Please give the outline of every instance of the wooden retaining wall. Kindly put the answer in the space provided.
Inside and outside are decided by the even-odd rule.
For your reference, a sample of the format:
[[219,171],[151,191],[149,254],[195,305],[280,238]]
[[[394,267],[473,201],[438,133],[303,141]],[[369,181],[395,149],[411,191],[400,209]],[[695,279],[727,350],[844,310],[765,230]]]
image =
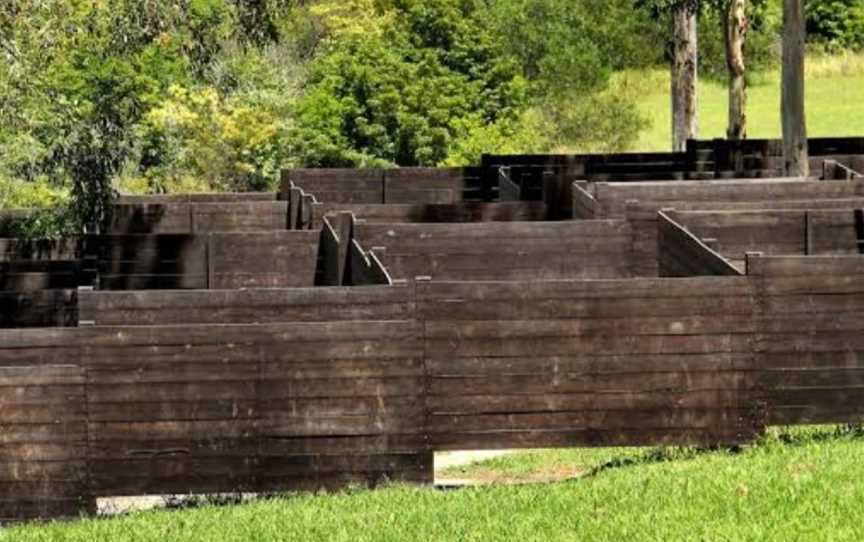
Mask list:
[[857,199],[864,197],[864,182],[819,181],[791,179],[768,179],[752,180],[740,179],[705,182],[701,181],[618,183],[599,183],[579,185],[580,190],[574,190],[574,210],[577,218],[623,218],[628,204],[637,202],[644,207],[651,206],[658,210],[667,207],[678,208],[680,204],[688,204],[696,208],[702,203],[713,206],[729,203],[733,204],[744,203],[751,205],[755,202],[764,202],[774,205],[781,201],[797,202],[812,200]]
[[293,322],[321,322],[351,320],[408,320],[414,317],[410,304],[406,300],[406,287],[370,286],[353,288],[308,288],[278,289],[111,292],[81,292],[79,303],[82,319],[99,326],[141,326],[187,324],[239,324]]
[[295,169],[283,170],[280,198],[288,201],[292,185],[312,195],[321,203],[359,204],[451,204],[466,201],[490,201],[483,198],[483,190],[478,168],[416,168],[377,169]]
[[76,288],[90,284],[94,281],[92,274],[84,271],[82,261],[82,239],[70,238],[62,240],[34,240],[0,239],[0,328],[53,327],[73,326],[77,324]]
[[351,212],[358,218],[370,223],[454,223],[540,221],[547,219],[547,206],[542,202],[500,202],[496,203],[468,202],[453,204],[365,204],[311,203],[311,220],[308,226],[314,229],[319,227],[323,218],[343,212]]
[[747,262],[748,272],[757,292],[760,303],[757,314],[757,355],[759,371],[755,387],[763,404],[765,424],[795,424],[861,422],[864,417],[861,389],[864,370],[861,309],[864,304],[864,258],[836,256],[765,256],[751,255]]
[[297,287],[314,285],[320,233],[313,231],[276,231],[237,234],[177,235],[143,235],[101,236],[88,239],[87,253],[92,254],[98,263],[99,289],[116,290],[159,289],[213,289],[267,287]]
[[0,425],[5,429],[0,444],[0,518],[65,517],[92,506],[92,497],[142,493],[287,490],[339,487],[351,482],[374,483],[387,477],[425,483],[431,480],[431,450],[673,444],[731,444],[749,441],[770,424],[860,421],[864,410],[857,399],[862,371],[860,306],[864,293],[864,257],[761,257],[750,255],[747,276],[715,276],[656,279],[487,282],[417,282],[390,286],[223,292],[80,292],[82,316],[98,325],[70,329],[0,331]]
[[392,278],[413,280],[416,276],[430,276],[436,280],[514,280],[525,279],[544,280],[570,278],[620,278],[633,276],[638,263],[634,260],[632,250],[632,231],[627,221],[571,221],[567,222],[513,222],[470,224],[355,224],[354,237],[364,248],[375,249]]
[[739,276],[743,274],[743,268],[739,268],[716,251],[704,241],[676,221],[677,216],[673,213],[660,211],[658,218],[658,271],[660,277],[721,276]]
[[0,291],[0,329],[54,327],[73,327],[77,325],[78,321],[77,290],[71,289],[54,289],[50,290],[23,291]]
[[111,225],[109,233],[117,235],[130,234],[184,234],[227,232],[277,231],[288,229],[288,202],[281,201],[253,201],[251,202],[184,202],[151,204],[119,204],[114,206]]
[[859,254],[864,247],[861,242],[864,235],[864,218],[859,210],[834,210],[693,211],[677,212],[672,216],[694,235],[703,240],[707,239],[715,249],[734,262],[739,269],[743,269],[747,252],[757,251],[769,255],[846,255]]
[[[88,498],[87,457],[86,380],[84,367],[76,363],[78,356],[53,351],[49,359],[46,351],[28,343],[24,351],[18,349],[22,332],[2,331],[0,345],[0,471],[0,522],[67,517],[77,517],[81,512],[95,512],[92,499]],[[46,334],[45,330],[25,332],[32,336]],[[45,355],[45,361],[40,360],[40,355]]]
[[232,203],[276,201],[279,193],[273,192],[240,192],[236,193],[222,192],[208,193],[165,194],[135,195],[122,194],[118,197],[116,203],[123,205],[185,203]]
[[[55,360],[76,372],[76,410],[69,409],[68,383],[51,378],[28,385],[4,378],[0,391],[6,399],[2,413],[5,442],[17,445],[1,462],[7,483],[44,483],[52,500],[63,499],[51,515],[77,515],[76,502],[52,490],[54,480],[84,488],[68,491],[86,504],[99,496],[198,492],[308,490],[358,483],[372,484],[388,479],[428,483],[431,479],[431,456],[424,443],[422,346],[414,321],[386,320],[376,315],[375,321],[339,321],[272,324],[117,327],[5,332],[0,353],[0,365],[14,363],[31,380]],[[34,405],[63,400],[68,414],[80,414],[67,429],[48,418],[36,420]],[[31,517],[32,504],[11,498],[4,517]],[[50,452],[65,459],[33,463],[33,453],[50,443]]]
[[418,283],[418,309],[422,315],[429,377],[429,439],[435,449],[463,449],[736,442],[750,439],[759,429],[750,426],[742,395],[748,388],[747,374],[752,365],[752,290],[746,279],[714,277],[707,279],[478,283]]

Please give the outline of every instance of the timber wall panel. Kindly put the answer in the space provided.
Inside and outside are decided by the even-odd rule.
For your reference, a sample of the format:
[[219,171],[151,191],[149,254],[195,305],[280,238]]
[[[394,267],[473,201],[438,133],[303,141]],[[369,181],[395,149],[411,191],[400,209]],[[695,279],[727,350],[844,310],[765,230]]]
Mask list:
[[111,233],[118,234],[160,234],[269,231],[273,230],[286,230],[288,221],[288,202],[266,201],[257,202],[207,203],[180,203],[115,205]]
[[453,204],[354,204],[320,203],[313,204],[313,224],[320,224],[322,219],[343,212],[349,212],[368,223],[387,223],[391,224],[406,223],[456,223],[541,221],[547,219],[547,206],[541,202],[501,202],[495,203],[464,202]]
[[361,204],[384,203],[384,171],[380,169],[293,169],[283,171],[283,184],[282,193],[287,194],[290,189],[291,182],[309,194],[313,195],[317,201],[331,203],[356,203]]
[[864,344],[861,339],[862,313],[864,306],[864,257],[857,256],[761,257],[752,256],[748,261],[748,272],[763,300],[759,315],[759,340],[758,344],[760,376],[757,385],[765,399],[766,424],[795,424],[860,422],[864,417],[864,402],[861,398],[861,387],[864,383]]
[[[56,401],[69,401],[72,383],[80,409],[67,408],[66,415],[87,413],[73,434],[87,442],[87,486],[70,489],[72,495],[103,496],[199,492],[312,490],[356,483],[375,483],[388,479],[431,483],[431,457],[423,437],[425,417],[423,405],[424,371],[422,343],[414,320],[387,320],[393,309],[378,310],[373,321],[338,321],[248,325],[227,325],[92,327],[37,333],[3,332],[0,363],[42,366],[58,358],[83,364],[84,369],[73,383],[50,381],[58,389],[39,388],[23,394],[20,382],[2,379],[0,394],[9,381],[14,388],[0,398],[31,402],[26,411],[7,408],[0,409],[0,426],[34,421]],[[8,433],[1,445],[53,437],[62,426],[56,424],[41,430]],[[50,482],[54,467],[36,465],[30,472]],[[16,461],[27,455],[18,448],[9,448],[9,456]],[[75,464],[61,464],[63,477]],[[54,499],[67,494],[48,488]],[[408,304],[407,289],[401,288],[402,302]],[[52,516],[51,510],[41,510],[40,516]]]
[[24,239],[6,238],[0,239],[0,262],[20,261],[24,260],[43,261],[72,261],[80,259],[82,255],[81,239],[72,237],[61,239]]
[[79,292],[79,302],[83,318],[101,326],[134,326],[184,324],[310,322],[353,320],[405,320],[413,318],[413,310],[408,301],[407,286],[374,286],[358,288],[303,288],[275,289],[125,292]]
[[277,232],[242,234],[214,234],[210,236],[209,260],[212,269],[209,287],[213,289],[294,287],[313,286],[320,238],[319,232],[282,231]]
[[618,278],[632,275],[631,232],[626,221],[583,221],[575,222],[451,224],[356,224],[355,237],[363,247],[384,249],[379,255],[393,279],[413,279],[418,276],[430,276],[437,280],[515,280],[532,278],[536,280],[571,278]]
[[658,220],[658,254],[659,276],[664,277],[716,276],[738,276],[743,274],[744,266],[737,268],[729,261],[713,250],[679,223],[674,220],[675,215],[670,216],[661,211]]
[[838,255],[859,253],[858,232],[856,228],[855,211],[849,210],[772,210],[750,211],[690,211],[675,213],[676,219],[696,236],[711,239],[717,250],[733,261],[742,269],[746,252],[759,252],[769,255]]
[[184,203],[223,203],[256,202],[276,201],[279,193],[273,192],[240,192],[236,193],[224,192],[215,192],[213,193],[169,194],[135,195],[122,195],[118,197],[117,203],[123,205],[138,205]]
[[378,256],[372,251],[365,251],[356,240],[352,240],[349,249],[348,275],[351,286],[393,285],[392,278]]
[[4,359],[0,364],[0,522],[43,518],[76,517],[82,512],[93,511],[87,498],[85,380],[84,369],[75,365],[9,366],[9,361]]
[[194,236],[186,234],[163,234],[159,235],[103,235],[89,238],[86,252],[98,262],[99,289],[112,290],[166,289],[204,289],[208,287],[207,236]]
[[596,445],[683,444],[736,441],[749,438],[750,431],[739,405],[752,362],[752,289],[745,278],[709,278],[692,279],[484,283],[418,283],[418,309],[422,315],[429,376],[429,439],[434,450]]
[[384,202],[390,204],[424,203],[431,204],[454,204],[462,201],[465,188],[464,177],[462,168],[400,168],[384,170]]
[[78,322],[77,291],[73,290],[60,290],[40,290],[28,292],[20,292],[0,291],[0,329],[52,327],[75,327]]
[[75,289],[82,283],[82,267],[80,261],[65,261],[49,260],[45,261],[31,260],[20,260],[22,261],[0,262],[0,291],[27,292],[54,289]]
[[733,202],[766,201],[776,201],[782,199],[800,200],[813,198],[822,199],[860,197],[864,194],[864,183],[831,181],[824,182],[792,178],[777,179],[701,181],[618,183],[596,183],[592,185],[594,198],[599,202],[603,218],[615,218],[623,215],[628,201],[636,200],[644,204],[651,202],[659,209],[663,207],[673,207],[675,201],[706,201],[710,202],[723,201]]
[[219,233],[200,235],[166,234],[160,235],[105,235],[89,239],[87,253],[92,254],[97,261],[100,275],[99,288],[106,290],[186,289],[214,289],[313,286],[320,238],[319,232],[310,230],[239,233]]
[[742,270],[747,252],[759,251],[769,254],[805,255],[806,250],[806,234],[805,211],[763,211],[719,212],[688,211],[674,214],[678,221],[696,236],[703,239],[707,238],[714,240],[713,247]]
[[35,292],[41,290],[75,289],[87,280],[82,268],[82,249],[81,240],[76,238],[55,240],[0,239],[0,291],[11,292]]

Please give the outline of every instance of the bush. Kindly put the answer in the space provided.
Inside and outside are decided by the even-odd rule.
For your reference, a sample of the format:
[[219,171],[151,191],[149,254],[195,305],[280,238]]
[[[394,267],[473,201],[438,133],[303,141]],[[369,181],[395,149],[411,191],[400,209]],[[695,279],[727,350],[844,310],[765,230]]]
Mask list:
[[381,34],[348,33],[327,43],[322,55],[313,62],[306,94],[298,104],[293,139],[297,141],[300,160],[306,166],[356,166],[389,163],[405,166],[434,165],[444,162],[458,135],[470,132],[465,126],[480,123],[491,125],[516,119],[526,104],[527,87],[512,59],[501,52],[500,45],[484,23],[484,10],[480,2],[441,0],[423,2],[403,0],[394,2],[398,16],[391,19]]
[[149,178],[152,192],[166,192],[169,184],[181,184],[183,177],[197,177],[207,182],[213,189],[232,191],[265,190],[272,187],[283,159],[282,143],[285,138],[280,124],[265,111],[227,102],[212,88],[190,90],[180,87],[173,87],[167,100],[147,114],[141,127],[140,137],[143,142],[142,161],[144,176]]
[[[29,182],[9,179],[0,174],[0,235],[24,238],[55,238],[75,232],[76,224],[71,211],[69,193],[64,190],[55,188],[44,182]],[[9,219],[3,217],[3,211],[8,209],[25,210],[26,214]]]
[[808,35],[808,39],[822,44],[830,50],[837,50],[847,48],[860,49],[864,44],[864,0],[805,0],[806,27]]

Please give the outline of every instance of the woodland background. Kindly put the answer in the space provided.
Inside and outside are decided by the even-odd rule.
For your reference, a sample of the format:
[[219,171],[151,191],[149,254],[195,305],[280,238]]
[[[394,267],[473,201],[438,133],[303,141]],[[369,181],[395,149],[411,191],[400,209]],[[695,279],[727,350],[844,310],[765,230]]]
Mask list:
[[[482,152],[528,153],[657,149],[668,145],[668,75],[671,21],[660,0],[13,0],[0,5],[0,207],[45,209],[21,226],[43,236],[69,229],[71,221],[97,220],[81,214],[87,199],[115,191],[142,193],[226,190],[265,190],[273,187],[280,167],[460,165],[478,163]],[[864,0],[807,0],[808,54],[834,75],[864,75]],[[756,93],[775,78],[780,54],[780,0],[752,0],[748,6],[750,26],[746,46],[747,76]],[[712,82],[722,85],[726,77],[722,20],[716,2],[704,1],[699,14],[699,72],[709,96]]]

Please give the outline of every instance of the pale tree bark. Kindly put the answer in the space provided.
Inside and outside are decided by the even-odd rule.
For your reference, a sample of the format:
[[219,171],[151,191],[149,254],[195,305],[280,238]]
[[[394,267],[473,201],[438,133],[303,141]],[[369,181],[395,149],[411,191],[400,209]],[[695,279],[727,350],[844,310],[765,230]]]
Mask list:
[[729,77],[729,97],[727,139],[734,140],[745,139],[747,126],[746,111],[747,92],[745,75],[746,71],[744,56],[744,49],[749,23],[747,16],[746,0],[728,0],[724,20],[724,31],[727,66]]
[[781,103],[785,169],[788,176],[809,176],[808,149],[804,97],[804,78],[805,28],[803,0],[784,0],[783,23],[783,45]]
[[683,152],[686,148],[686,141],[698,137],[697,88],[698,68],[697,11],[687,2],[682,2],[673,10],[673,36],[671,78],[672,124],[672,152]]

